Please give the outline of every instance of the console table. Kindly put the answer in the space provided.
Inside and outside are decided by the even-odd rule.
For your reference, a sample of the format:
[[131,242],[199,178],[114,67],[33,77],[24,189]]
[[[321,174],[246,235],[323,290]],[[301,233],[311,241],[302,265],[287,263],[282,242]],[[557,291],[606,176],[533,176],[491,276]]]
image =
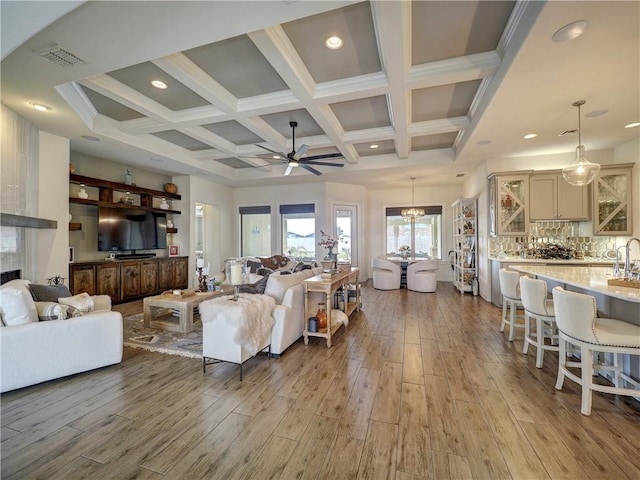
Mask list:
[[[332,335],[340,328],[341,324],[332,324],[331,318],[332,304],[332,300],[333,296],[338,289],[342,287],[343,300],[342,304],[344,313],[349,315],[354,311],[359,311],[360,307],[360,297],[359,268],[352,267],[333,274],[329,277],[323,274],[314,276],[304,280],[303,284],[304,288],[305,310],[304,329],[303,333],[305,345],[309,343],[309,336],[321,337],[326,338],[328,349],[332,344]],[[326,299],[327,313],[327,332],[308,332],[308,319],[316,312],[309,312],[308,292],[317,292],[324,293]],[[348,288],[348,284],[355,284],[356,288],[356,293],[355,302],[349,301]]]

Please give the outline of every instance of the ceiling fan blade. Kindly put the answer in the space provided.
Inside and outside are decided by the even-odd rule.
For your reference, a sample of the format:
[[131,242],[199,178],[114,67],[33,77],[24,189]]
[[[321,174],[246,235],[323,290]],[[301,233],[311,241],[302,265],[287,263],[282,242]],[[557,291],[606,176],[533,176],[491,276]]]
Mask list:
[[294,167],[290,165],[288,165],[285,171],[284,175],[286,176],[290,175],[290,174]]
[[316,175],[322,175],[322,173],[314,168],[309,166],[305,163],[302,163],[298,165],[301,167],[315,174]]
[[344,156],[340,153],[333,153],[331,154],[317,155],[313,156],[305,157],[304,161],[312,160],[316,160],[326,158],[340,158]]
[[258,144],[253,144],[256,146],[272,153],[278,155],[282,158],[286,159],[287,157],[287,155],[281,152],[278,152],[269,148],[263,146]]
[[310,161],[306,159],[302,159],[304,160],[301,160],[301,164],[308,164],[324,166],[338,167],[342,167],[345,165],[340,163],[323,162],[312,160]]
[[293,158],[297,160],[306,153],[309,147],[305,144],[303,144],[293,156]]

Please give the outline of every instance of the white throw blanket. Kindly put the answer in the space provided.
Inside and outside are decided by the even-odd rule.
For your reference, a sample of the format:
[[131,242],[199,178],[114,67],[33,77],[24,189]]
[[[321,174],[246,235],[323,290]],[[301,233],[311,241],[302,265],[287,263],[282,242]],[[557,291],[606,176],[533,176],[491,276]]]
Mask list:
[[[268,295],[246,294],[240,294],[238,301],[229,300],[229,297],[222,297],[210,300],[206,303],[214,303],[216,308],[212,309],[213,317],[210,321],[225,320],[230,324],[238,327],[235,336],[234,341],[243,346],[251,355],[255,355],[261,349],[264,338],[270,338],[272,328],[275,323],[272,314],[276,301]],[[203,317],[203,322],[208,320]]]

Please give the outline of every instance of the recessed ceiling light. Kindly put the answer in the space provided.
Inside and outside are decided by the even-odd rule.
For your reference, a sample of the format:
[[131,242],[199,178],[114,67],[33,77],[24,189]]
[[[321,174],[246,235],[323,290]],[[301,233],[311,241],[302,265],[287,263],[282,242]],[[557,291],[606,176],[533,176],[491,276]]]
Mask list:
[[564,26],[555,32],[552,37],[552,40],[556,42],[563,42],[575,39],[582,35],[586,30],[588,26],[588,22],[585,20],[581,20],[569,24]]
[[326,39],[325,43],[326,47],[332,50],[336,50],[342,47],[344,43],[342,39],[336,36],[332,36]]
[[640,122],[635,122],[633,123],[628,124],[623,128],[634,128],[640,126]]
[[369,148],[372,149],[380,148],[379,147],[379,145],[377,144],[371,144]]
[[95,142],[99,142],[101,140],[97,137],[88,135],[83,135],[82,138],[86,140]]
[[537,134],[533,133],[529,133],[531,134],[527,134],[522,138],[527,139],[531,139],[537,137]]
[[167,89],[167,84],[159,80],[155,80],[151,81],[152,86],[153,86],[159,89]]
[[46,105],[33,102],[29,102],[29,106],[39,111],[50,111],[52,110],[51,107],[50,107]]

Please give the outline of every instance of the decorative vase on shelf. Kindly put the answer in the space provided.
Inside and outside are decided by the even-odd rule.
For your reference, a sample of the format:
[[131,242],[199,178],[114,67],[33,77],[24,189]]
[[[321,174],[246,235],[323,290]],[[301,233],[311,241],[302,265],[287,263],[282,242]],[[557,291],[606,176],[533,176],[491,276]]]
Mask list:
[[178,189],[176,184],[172,183],[166,183],[164,186],[165,191],[170,194],[176,194]]
[[88,194],[85,189],[86,188],[82,187],[77,194],[78,198],[83,199],[88,199]]
[[316,315],[317,320],[318,324],[318,330],[321,332],[326,333],[327,329],[327,315],[325,303],[319,303],[318,306],[319,308]]
[[133,177],[129,169],[127,169],[124,178],[124,183],[127,185],[132,185],[133,183]]
[[167,201],[166,198],[163,197],[159,206],[159,208],[165,210],[169,210],[170,208],[170,206]]

